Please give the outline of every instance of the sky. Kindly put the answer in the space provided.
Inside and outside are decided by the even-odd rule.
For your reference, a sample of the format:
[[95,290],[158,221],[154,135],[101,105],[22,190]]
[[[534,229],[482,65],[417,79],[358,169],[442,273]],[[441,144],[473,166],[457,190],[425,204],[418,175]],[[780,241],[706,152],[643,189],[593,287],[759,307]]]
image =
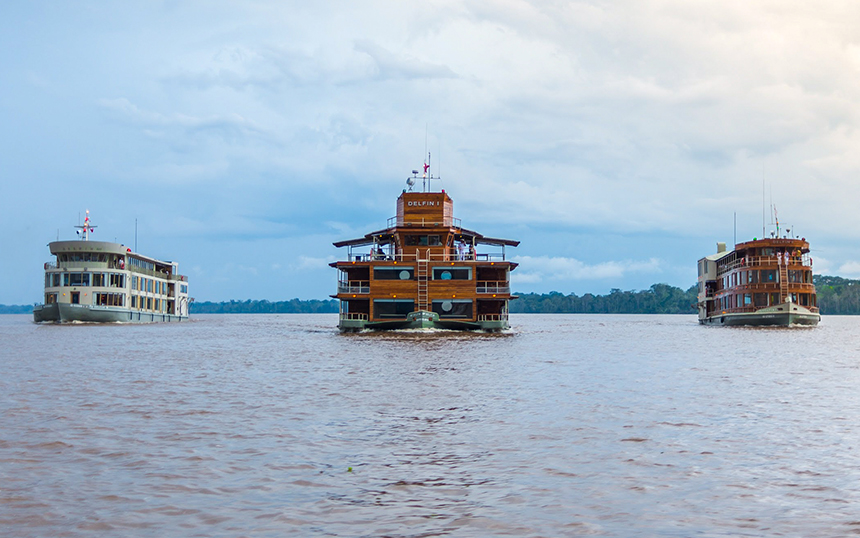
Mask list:
[[384,228],[408,175],[429,160],[465,228],[522,242],[505,253],[520,265],[511,275],[516,292],[607,293],[610,289],[640,290],[662,282],[686,289],[696,282],[696,260],[716,252],[716,243],[760,237],[775,205],[781,225],[810,241],[815,273],[860,278],[860,3],[849,1],[740,0],[570,1],[550,0],[300,1],[241,1],[55,2],[10,0],[0,6],[0,266],[0,304],[40,303],[49,241],[75,238],[74,227],[87,209],[98,228],[92,239],[125,243],[148,256],[177,261],[197,301],[323,299],[335,291],[337,274],[328,264],[347,255],[331,243]]

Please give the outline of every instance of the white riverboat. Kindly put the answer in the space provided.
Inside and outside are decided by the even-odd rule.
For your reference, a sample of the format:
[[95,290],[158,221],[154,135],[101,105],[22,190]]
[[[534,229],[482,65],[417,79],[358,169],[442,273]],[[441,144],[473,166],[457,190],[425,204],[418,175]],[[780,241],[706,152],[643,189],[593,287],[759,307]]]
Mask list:
[[88,210],[83,225],[77,226],[80,240],[50,242],[48,246],[55,259],[44,264],[45,278],[44,303],[34,306],[34,322],[174,322],[188,319],[190,302],[187,277],[179,274],[177,262],[163,261],[134,252],[123,244],[89,240],[96,226],[91,223]]

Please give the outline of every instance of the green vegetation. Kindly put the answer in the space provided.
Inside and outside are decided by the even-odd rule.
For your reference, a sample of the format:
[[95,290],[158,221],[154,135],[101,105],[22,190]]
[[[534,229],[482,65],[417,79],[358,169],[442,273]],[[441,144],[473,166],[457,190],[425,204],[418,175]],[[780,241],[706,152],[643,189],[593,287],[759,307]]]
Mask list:
[[[595,295],[588,293],[581,296],[572,293],[568,296],[558,292],[543,294],[518,294],[520,298],[510,303],[510,313],[620,313],[653,314],[696,314],[697,289],[695,285],[685,291],[667,284],[654,284],[649,289],[625,291],[613,289],[607,295]],[[196,302],[191,305],[191,314],[218,314],[231,313],[252,314],[275,313],[338,313],[337,300],[293,300],[273,302],[265,300],[253,300],[221,302]],[[860,281],[832,276],[814,275],[813,280],[817,290],[819,308],[823,315],[860,315]],[[0,314],[28,314],[32,312],[32,305],[0,305]]]
[[510,303],[510,313],[631,313],[654,314],[696,314],[697,287],[694,286],[685,291],[667,284],[654,284],[648,290],[638,291],[623,291],[613,288],[608,295],[595,295],[588,293],[580,297],[573,293],[566,296],[558,292],[546,294],[520,294],[518,299]]
[[855,315],[860,314],[860,280],[855,280],[832,276],[813,275],[813,280],[816,290],[821,315]]
[[288,301],[271,302],[267,300],[253,300],[221,302],[195,302],[191,304],[190,314],[231,314],[235,313],[248,314],[279,313],[338,313],[338,304],[336,300],[305,300],[293,299]]

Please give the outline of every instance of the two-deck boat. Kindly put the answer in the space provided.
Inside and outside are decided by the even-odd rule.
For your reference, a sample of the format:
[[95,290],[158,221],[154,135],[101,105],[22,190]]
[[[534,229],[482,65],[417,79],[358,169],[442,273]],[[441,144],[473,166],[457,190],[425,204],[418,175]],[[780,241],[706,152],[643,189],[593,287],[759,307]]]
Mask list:
[[348,247],[347,260],[330,263],[339,273],[337,294],[330,296],[340,301],[339,330],[346,332],[373,329],[436,328],[445,329],[499,331],[509,328],[508,301],[516,298],[510,292],[510,273],[518,265],[505,258],[505,246],[518,246],[519,241],[486,237],[480,233],[462,228],[460,219],[453,217],[453,201],[444,190],[431,193],[427,168],[425,164],[423,192],[411,192],[419,177],[416,170],[407,181],[410,190],[404,190],[397,200],[396,215],[388,220],[387,227],[367,234],[363,237],[334,243],[335,247]]
[[774,237],[749,241],[736,244],[734,250],[727,251],[725,243],[717,243],[717,253],[700,259],[698,263],[698,319],[701,324],[728,325],[775,325],[779,326],[800,325],[817,325],[820,319],[813,279],[809,243],[803,238],[779,237],[778,231]]
[[52,242],[48,245],[55,261],[45,263],[45,303],[33,307],[34,322],[138,322],[179,321],[188,319],[189,309],[188,282],[186,276],[178,274],[176,262],[162,261],[134,252],[122,244],[89,240],[89,235],[97,227],[90,222],[88,210],[83,225],[77,227],[80,240]]

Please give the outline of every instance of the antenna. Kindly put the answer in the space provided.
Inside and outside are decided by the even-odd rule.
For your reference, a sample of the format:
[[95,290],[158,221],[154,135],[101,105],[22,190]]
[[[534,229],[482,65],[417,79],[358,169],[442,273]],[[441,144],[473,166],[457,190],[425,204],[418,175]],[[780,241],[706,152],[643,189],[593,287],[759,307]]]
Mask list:
[[734,234],[733,239],[734,243],[733,243],[736,247],[737,243],[737,214],[738,213],[734,212]]
[[90,224],[89,214],[89,210],[86,210],[86,216],[84,220],[84,224],[76,226],[74,227],[78,229],[76,233],[81,236],[81,240],[88,241],[89,239],[89,233],[94,233],[94,228],[98,226]]
[[135,222],[135,234],[134,238],[135,238],[134,248],[135,252],[138,252],[137,242],[138,232],[138,220],[136,217]]
[[762,237],[764,238],[766,234],[765,231],[765,186],[764,169],[763,165],[762,180]]

